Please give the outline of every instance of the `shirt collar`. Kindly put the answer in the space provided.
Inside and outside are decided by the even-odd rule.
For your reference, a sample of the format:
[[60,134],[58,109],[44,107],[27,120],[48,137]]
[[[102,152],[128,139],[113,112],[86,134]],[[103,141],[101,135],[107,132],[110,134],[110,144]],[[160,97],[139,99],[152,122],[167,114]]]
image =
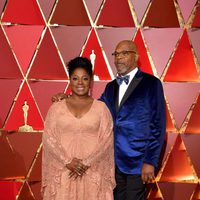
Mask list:
[[[130,77],[129,81],[130,80],[129,82],[133,79],[138,70],[138,67],[135,68],[127,74],[124,76],[129,75]],[[123,77],[123,76],[122,75],[122,77]]]

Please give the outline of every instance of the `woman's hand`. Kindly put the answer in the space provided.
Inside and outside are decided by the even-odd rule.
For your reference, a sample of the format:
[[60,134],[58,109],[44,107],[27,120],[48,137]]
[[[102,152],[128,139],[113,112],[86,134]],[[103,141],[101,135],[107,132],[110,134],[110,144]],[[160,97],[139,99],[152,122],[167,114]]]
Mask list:
[[81,176],[82,178],[82,176],[86,171],[89,167],[83,164],[82,164],[81,160],[82,161],[81,159],[73,158],[71,162],[65,166],[70,170],[69,176],[70,178],[74,177],[75,180],[78,176]]

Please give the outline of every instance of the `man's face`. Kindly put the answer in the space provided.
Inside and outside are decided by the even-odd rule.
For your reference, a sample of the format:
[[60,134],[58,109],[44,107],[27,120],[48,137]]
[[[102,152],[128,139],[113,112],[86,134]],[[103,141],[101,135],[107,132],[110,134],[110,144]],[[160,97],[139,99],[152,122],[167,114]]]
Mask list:
[[122,75],[126,75],[127,74],[135,68],[137,67],[137,65],[138,55],[136,47],[132,44],[126,42],[122,42],[117,45],[117,46],[114,53],[113,52],[114,57],[114,61],[118,74]]

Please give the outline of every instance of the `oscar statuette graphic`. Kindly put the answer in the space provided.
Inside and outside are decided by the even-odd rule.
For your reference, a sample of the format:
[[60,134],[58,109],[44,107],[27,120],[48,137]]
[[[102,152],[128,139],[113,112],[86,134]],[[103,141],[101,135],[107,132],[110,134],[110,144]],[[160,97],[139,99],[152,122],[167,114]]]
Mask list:
[[[93,69],[93,73],[94,71],[95,62],[96,58],[96,55],[93,49],[92,52],[90,55],[90,59]],[[97,81],[99,80],[99,77],[98,76],[94,74],[94,80]]]
[[32,126],[28,125],[27,120],[28,120],[28,116],[29,104],[28,106],[27,101],[24,101],[24,103],[22,107],[24,118],[24,125],[20,126],[18,130],[20,132],[33,132],[33,130]]

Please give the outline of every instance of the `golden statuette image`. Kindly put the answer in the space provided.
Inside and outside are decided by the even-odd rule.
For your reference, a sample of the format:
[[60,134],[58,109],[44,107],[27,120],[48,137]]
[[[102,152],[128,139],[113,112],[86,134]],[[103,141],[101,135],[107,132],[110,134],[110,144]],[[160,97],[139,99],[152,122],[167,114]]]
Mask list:
[[[95,62],[96,58],[96,55],[93,49],[90,55],[90,59],[93,69],[93,73],[94,71]],[[94,74],[94,77],[93,77],[96,82],[97,80],[98,82],[99,78],[98,76]]]
[[33,132],[33,130],[32,126],[28,125],[27,123],[28,119],[28,115],[29,105],[28,106],[27,101],[24,101],[24,103],[22,107],[24,118],[24,125],[20,126],[18,130],[20,132]]

